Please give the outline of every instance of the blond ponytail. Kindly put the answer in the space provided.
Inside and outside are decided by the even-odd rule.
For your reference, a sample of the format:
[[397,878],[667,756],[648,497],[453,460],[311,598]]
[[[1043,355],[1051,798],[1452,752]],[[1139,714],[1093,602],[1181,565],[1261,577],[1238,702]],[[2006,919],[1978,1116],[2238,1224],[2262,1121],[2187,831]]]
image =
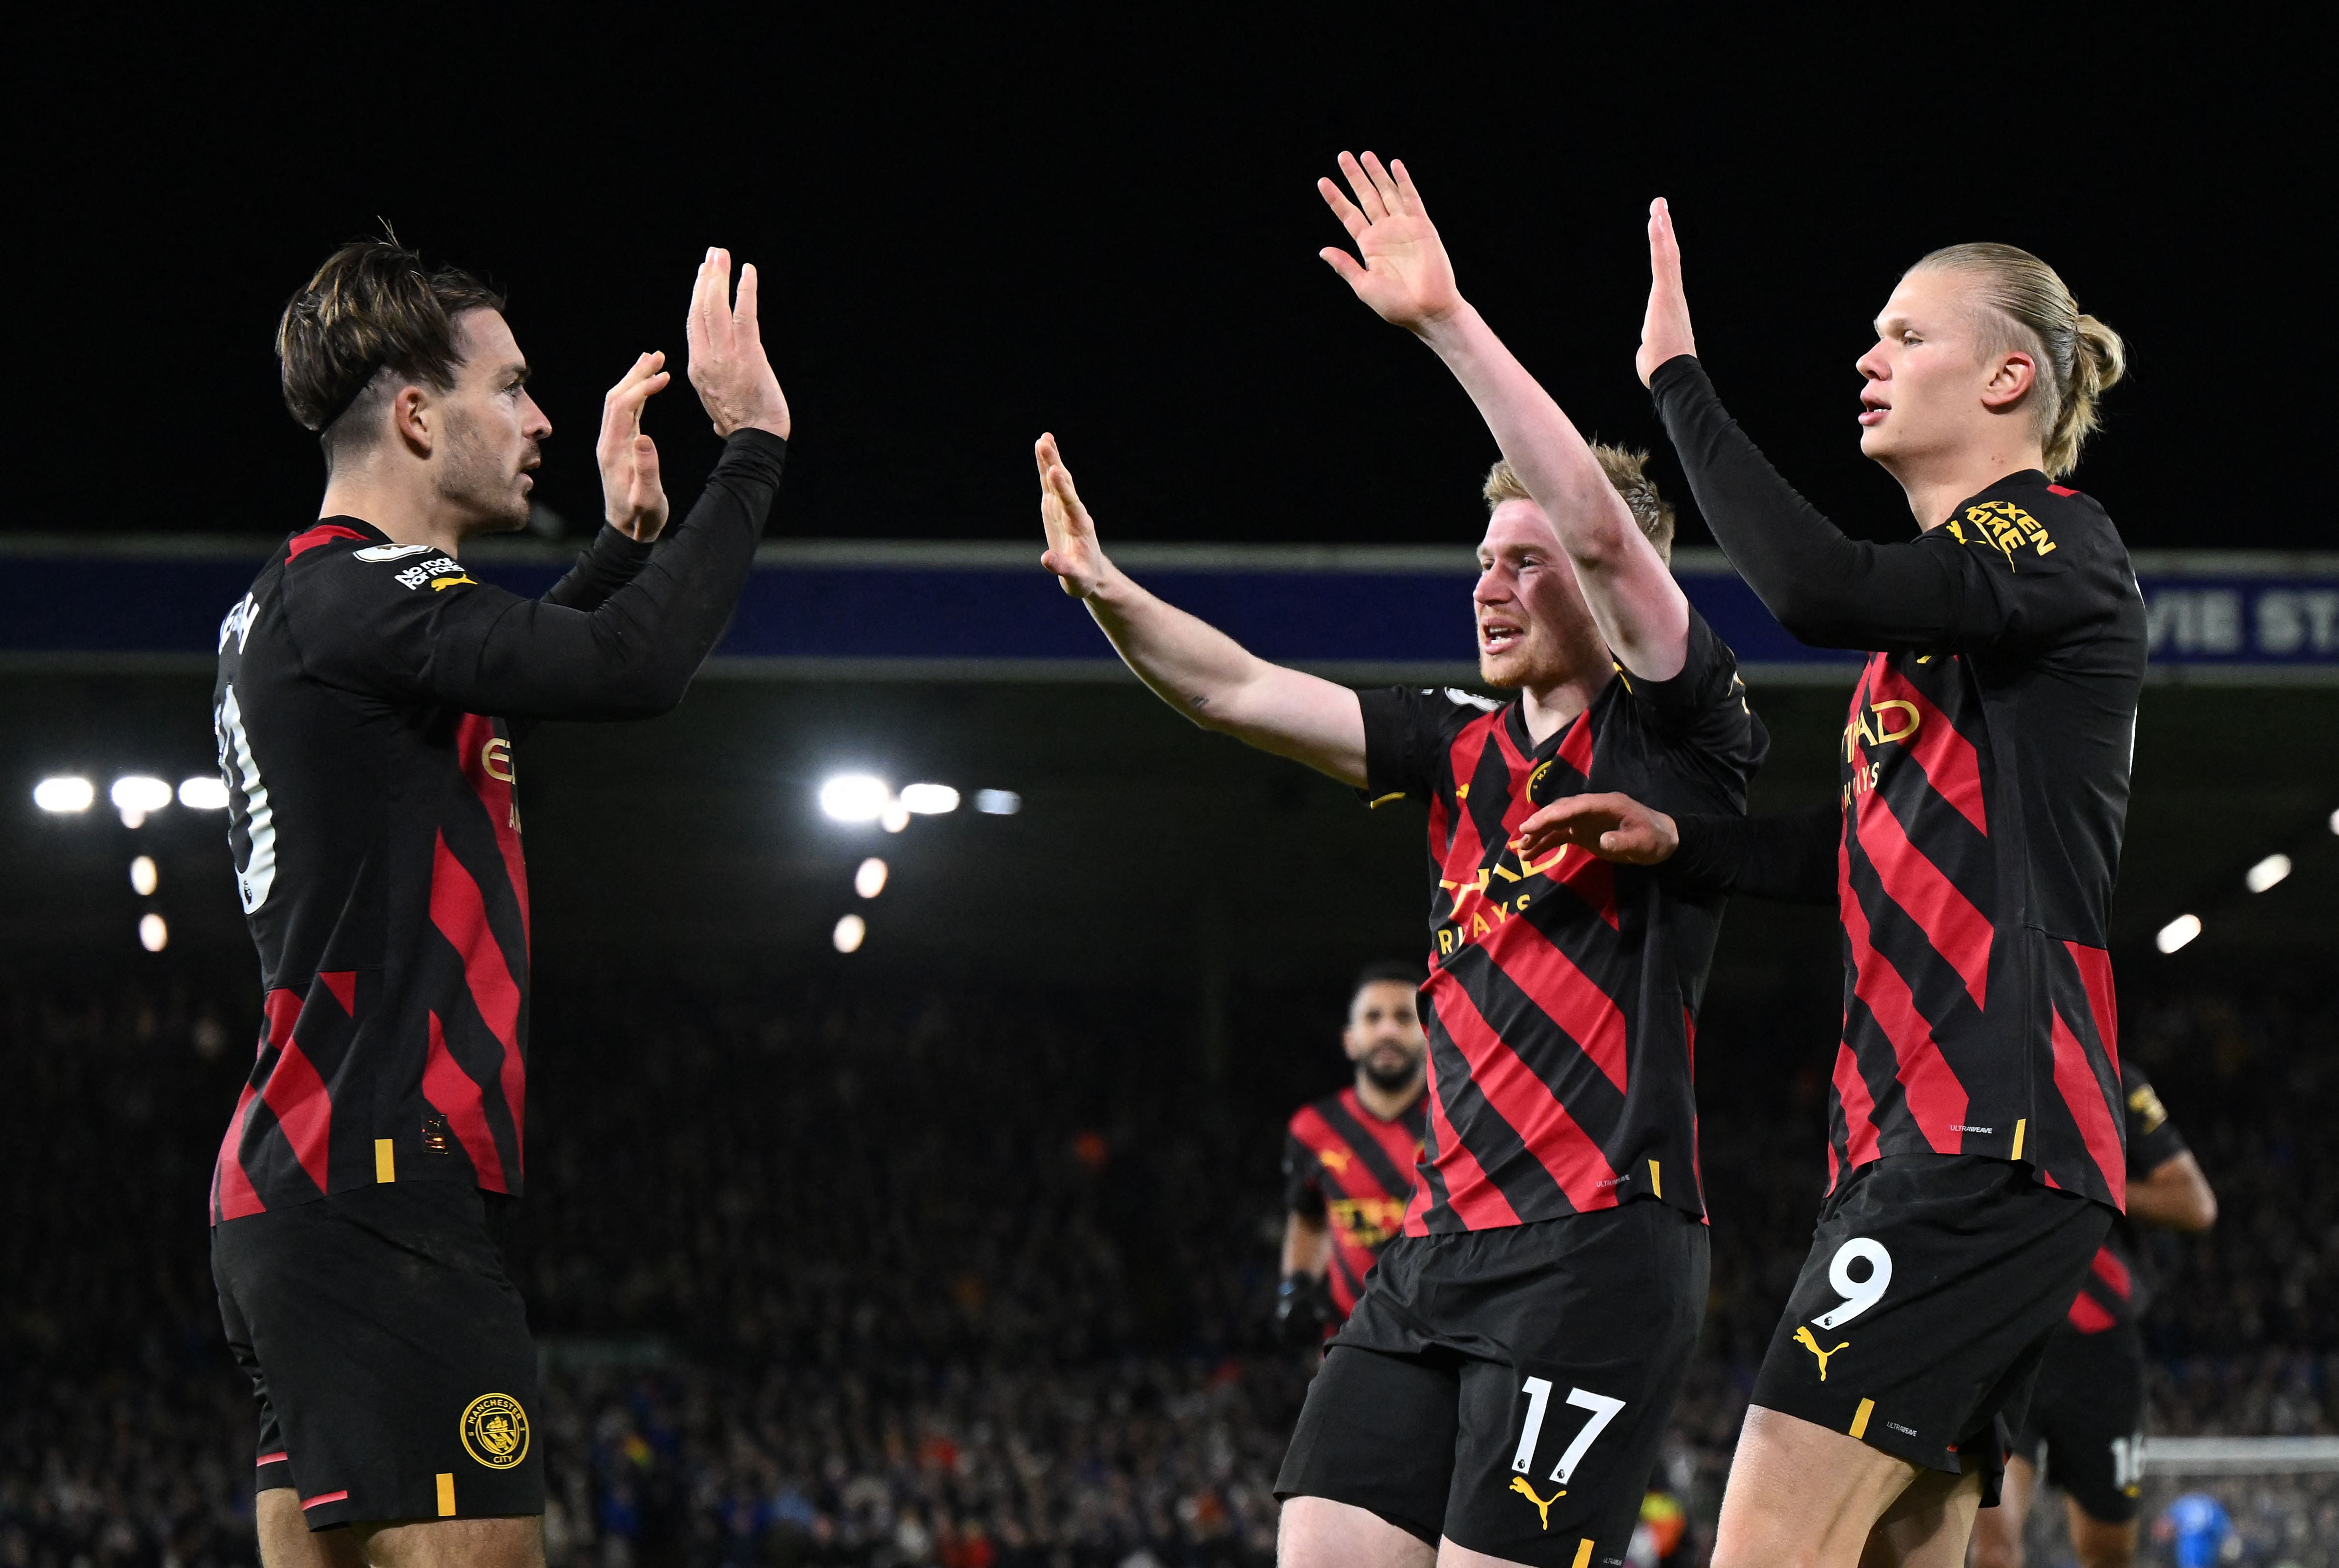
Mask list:
[[1981,242],[1948,247],[1927,255],[1911,269],[1949,269],[1976,278],[1982,303],[2005,330],[1999,348],[2019,348],[2033,354],[2038,370],[2034,407],[2047,472],[2058,479],[2076,468],[2083,444],[2100,425],[2100,396],[2123,377],[2127,366],[2124,342],[2116,331],[2094,317],[2079,311],[2059,275],[2035,255],[2012,245]]

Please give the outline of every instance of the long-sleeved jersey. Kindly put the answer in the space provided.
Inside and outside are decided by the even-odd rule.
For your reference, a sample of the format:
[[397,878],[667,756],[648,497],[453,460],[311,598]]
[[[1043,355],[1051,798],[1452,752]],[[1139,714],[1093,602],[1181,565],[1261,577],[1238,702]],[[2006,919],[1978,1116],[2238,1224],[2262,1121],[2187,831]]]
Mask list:
[[1693,1094],[1694,1016],[1718,930],[1722,899],[1672,891],[1650,869],[1610,865],[1572,844],[1528,864],[1516,848],[1517,829],[1540,806],[1584,791],[1620,791],[1676,812],[1743,812],[1747,784],[1767,751],[1767,736],[1746,704],[1733,654],[1693,610],[1686,665],[1674,679],[1655,683],[1619,672],[1576,718],[1538,743],[1528,735],[1520,703],[1498,705],[1457,690],[1361,692],[1369,797],[1413,796],[1428,804],[1431,955],[1420,1008],[1430,1047],[1427,1140],[1404,1228],[1407,1236],[1500,1228],[1653,1198],[1702,1217]]
[[1783,481],[1724,410],[1695,359],[1683,356],[1660,368],[1651,385],[1708,526],[1742,575],[1789,631],[1809,644],[1872,651],[1854,689],[1841,743],[1841,796],[1831,812],[1804,816],[1801,834],[1725,821],[1692,824],[1673,873],[1737,891],[1813,891],[1831,862],[1847,968],[1843,1031],[1832,1077],[1831,1183],[1882,1154],[1972,1153],[2027,1162],[2042,1181],[2118,1206],[2125,1190],[2116,1002],[2107,943],[2147,645],[2144,608],[2125,547],[2101,505],[2034,470],[2011,474],[1955,507],[1949,519],[1906,544],[1853,542]]
[[1294,1213],[1327,1220],[1333,1247],[1327,1282],[1333,1307],[1344,1320],[1353,1308],[1380,1248],[1401,1231],[1424,1134],[1424,1100],[1417,1099],[1395,1119],[1384,1119],[1366,1108],[1353,1085],[1302,1107],[1288,1119],[1284,1160],[1287,1206]]
[[779,480],[785,443],[750,429],[732,436],[699,503],[655,552],[609,530],[541,602],[472,580],[458,559],[432,547],[395,543],[360,518],[327,518],[286,539],[222,625],[213,712],[239,892],[261,959],[264,1023],[256,1061],[222,1144],[211,1187],[214,1224],[378,1181],[455,1180],[516,1196],[522,1189],[528,1000],[528,905],[512,744],[516,721],[644,716],[671,709],[722,632],[745,579]]

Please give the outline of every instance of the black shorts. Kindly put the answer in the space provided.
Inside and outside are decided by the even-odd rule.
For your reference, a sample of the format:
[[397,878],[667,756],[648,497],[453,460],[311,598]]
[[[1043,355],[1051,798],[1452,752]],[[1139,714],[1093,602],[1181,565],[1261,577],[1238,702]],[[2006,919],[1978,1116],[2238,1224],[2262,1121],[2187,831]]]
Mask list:
[[2028,1166],[1978,1155],[1888,1156],[1852,1171],[1824,1204],[1811,1250],[1757,1377],[1752,1403],[1840,1431],[1927,1469],[1983,1474],[1985,1504],[1995,1503],[2006,1455],[2022,1421],[2046,1338],[2063,1317],[2114,1218],[2099,1202],[2037,1184]]
[[260,1415],[257,1489],[293,1488],[312,1532],[356,1522],[542,1514],[546,1503],[542,1455],[531,1426],[538,1403],[535,1352],[518,1291],[506,1276],[494,1228],[511,1201],[449,1182],[408,1182],[367,1188],[221,1223],[212,1229],[212,1266],[229,1345],[252,1379]]
[[1525,1564],[1613,1568],[1623,1561],[1703,1315],[1709,1279],[1708,1231],[1696,1218],[1645,1199],[1566,1218],[1476,1232],[1396,1238],[1383,1251],[1353,1316],[1327,1349],[1277,1483],[1277,1496],[1312,1495],[1362,1507],[1434,1545],[1441,1535],[1463,1546]]
[[2138,1517],[2145,1398],[2143,1346],[2139,1332],[2131,1324],[2088,1335],[2065,1326],[2051,1336],[2038,1372],[2036,1390],[2013,1450],[2039,1466],[2045,1477],[2062,1487],[2087,1515],[2107,1524],[2125,1524]]

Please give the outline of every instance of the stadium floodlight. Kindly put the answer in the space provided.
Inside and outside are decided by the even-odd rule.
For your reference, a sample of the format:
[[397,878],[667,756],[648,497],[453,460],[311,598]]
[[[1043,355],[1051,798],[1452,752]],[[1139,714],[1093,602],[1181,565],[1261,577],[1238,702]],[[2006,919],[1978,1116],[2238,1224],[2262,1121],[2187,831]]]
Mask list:
[[854,883],[856,893],[864,900],[875,898],[882,892],[888,880],[889,869],[886,863],[881,858],[872,856],[864,860],[856,870]]
[[918,783],[904,786],[900,794],[900,803],[908,813],[918,814],[942,814],[955,811],[961,804],[961,793],[950,785],[929,783]]
[[163,780],[149,775],[125,775],[115,779],[110,790],[108,797],[120,813],[125,825],[133,828],[140,826],[148,815],[167,807],[175,796],[172,786]]
[[2169,922],[2156,935],[2156,946],[2163,954],[2173,954],[2200,935],[2203,929],[2202,922],[2196,914],[2185,913]]
[[134,892],[143,896],[152,896],[160,883],[157,864],[151,856],[142,854],[134,858],[129,868],[129,878]]
[[975,798],[975,809],[981,814],[1004,815],[1014,814],[1021,811],[1021,798],[1016,792],[999,789],[984,789],[977,792]]
[[883,816],[893,797],[885,781],[870,774],[854,774],[834,776],[821,784],[818,794],[821,810],[831,818],[843,823],[860,823],[873,822]]
[[2339,835],[2339,810],[2334,810],[2329,820],[2330,831],[2335,835]]
[[898,833],[905,829],[910,820],[910,812],[901,800],[897,798],[887,802],[879,818],[880,826],[888,833]]
[[2252,893],[2263,893],[2286,879],[2293,870],[2293,863],[2287,855],[2276,853],[2268,855],[2252,866],[2245,874],[2245,883]]
[[841,953],[851,954],[862,946],[866,935],[866,922],[858,913],[847,913],[840,918],[834,928],[832,940],[835,950]]
[[200,775],[183,780],[178,787],[177,797],[182,805],[191,809],[206,811],[225,809],[230,803],[226,784],[217,775]]
[[41,779],[34,789],[34,802],[40,810],[54,814],[67,814],[85,811],[94,804],[95,794],[92,781],[79,776],[61,775]]
[[159,952],[166,947],[168,940],[167,923],[160,914],[150,912],[142,917],[138,926],[138,934],[142,945],[148,952]]

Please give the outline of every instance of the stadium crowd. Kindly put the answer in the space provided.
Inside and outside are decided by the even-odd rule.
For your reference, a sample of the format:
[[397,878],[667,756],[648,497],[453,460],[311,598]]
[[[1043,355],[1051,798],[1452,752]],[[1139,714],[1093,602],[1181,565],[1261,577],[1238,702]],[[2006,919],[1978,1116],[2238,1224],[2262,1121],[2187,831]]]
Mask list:
[[[531,1082],[528,1183],[510,1258],[544,1349],[551,1560],[567,1564],[881,1563],[961,1567],[1258,1563],[1272,1559],[1274,1472],[1308,1374],[1308,1356],[1274,1348],[1266,1327],[1279,1227],[1278,1124],[1293,1105],[1339,1080],[1337,975],[1310,993],[1239,992],[1218,1031],[1176,995],[761,977],[658,971],[543,977]],[[6,972],[0,1023],[16,1145],[0,1259],[0,1565],[251,1564],[251,1404],[220,1343],[201,1205],[257,1021],[241,965],[173,959],[116,973]],[[2225,1218],[2205,1237],[2149,1243],[2163,1290],[2148,1318],[2156,1432],[2339,1432],[2339,1167],[2323,1133],[2339,1105],[2333,1003],[2239,987],[2214,993],[2129,991],[2125,1031],[2217,1186]],[[1759,1010],[1705,1029],[1704,1168],[1714,1221],[1713,1306],[1662,1484],[1710,1509],[1760,1353],[1802,1253],[1819,1194],[1823,1081],[1791,1041],[1764,1039]]]

